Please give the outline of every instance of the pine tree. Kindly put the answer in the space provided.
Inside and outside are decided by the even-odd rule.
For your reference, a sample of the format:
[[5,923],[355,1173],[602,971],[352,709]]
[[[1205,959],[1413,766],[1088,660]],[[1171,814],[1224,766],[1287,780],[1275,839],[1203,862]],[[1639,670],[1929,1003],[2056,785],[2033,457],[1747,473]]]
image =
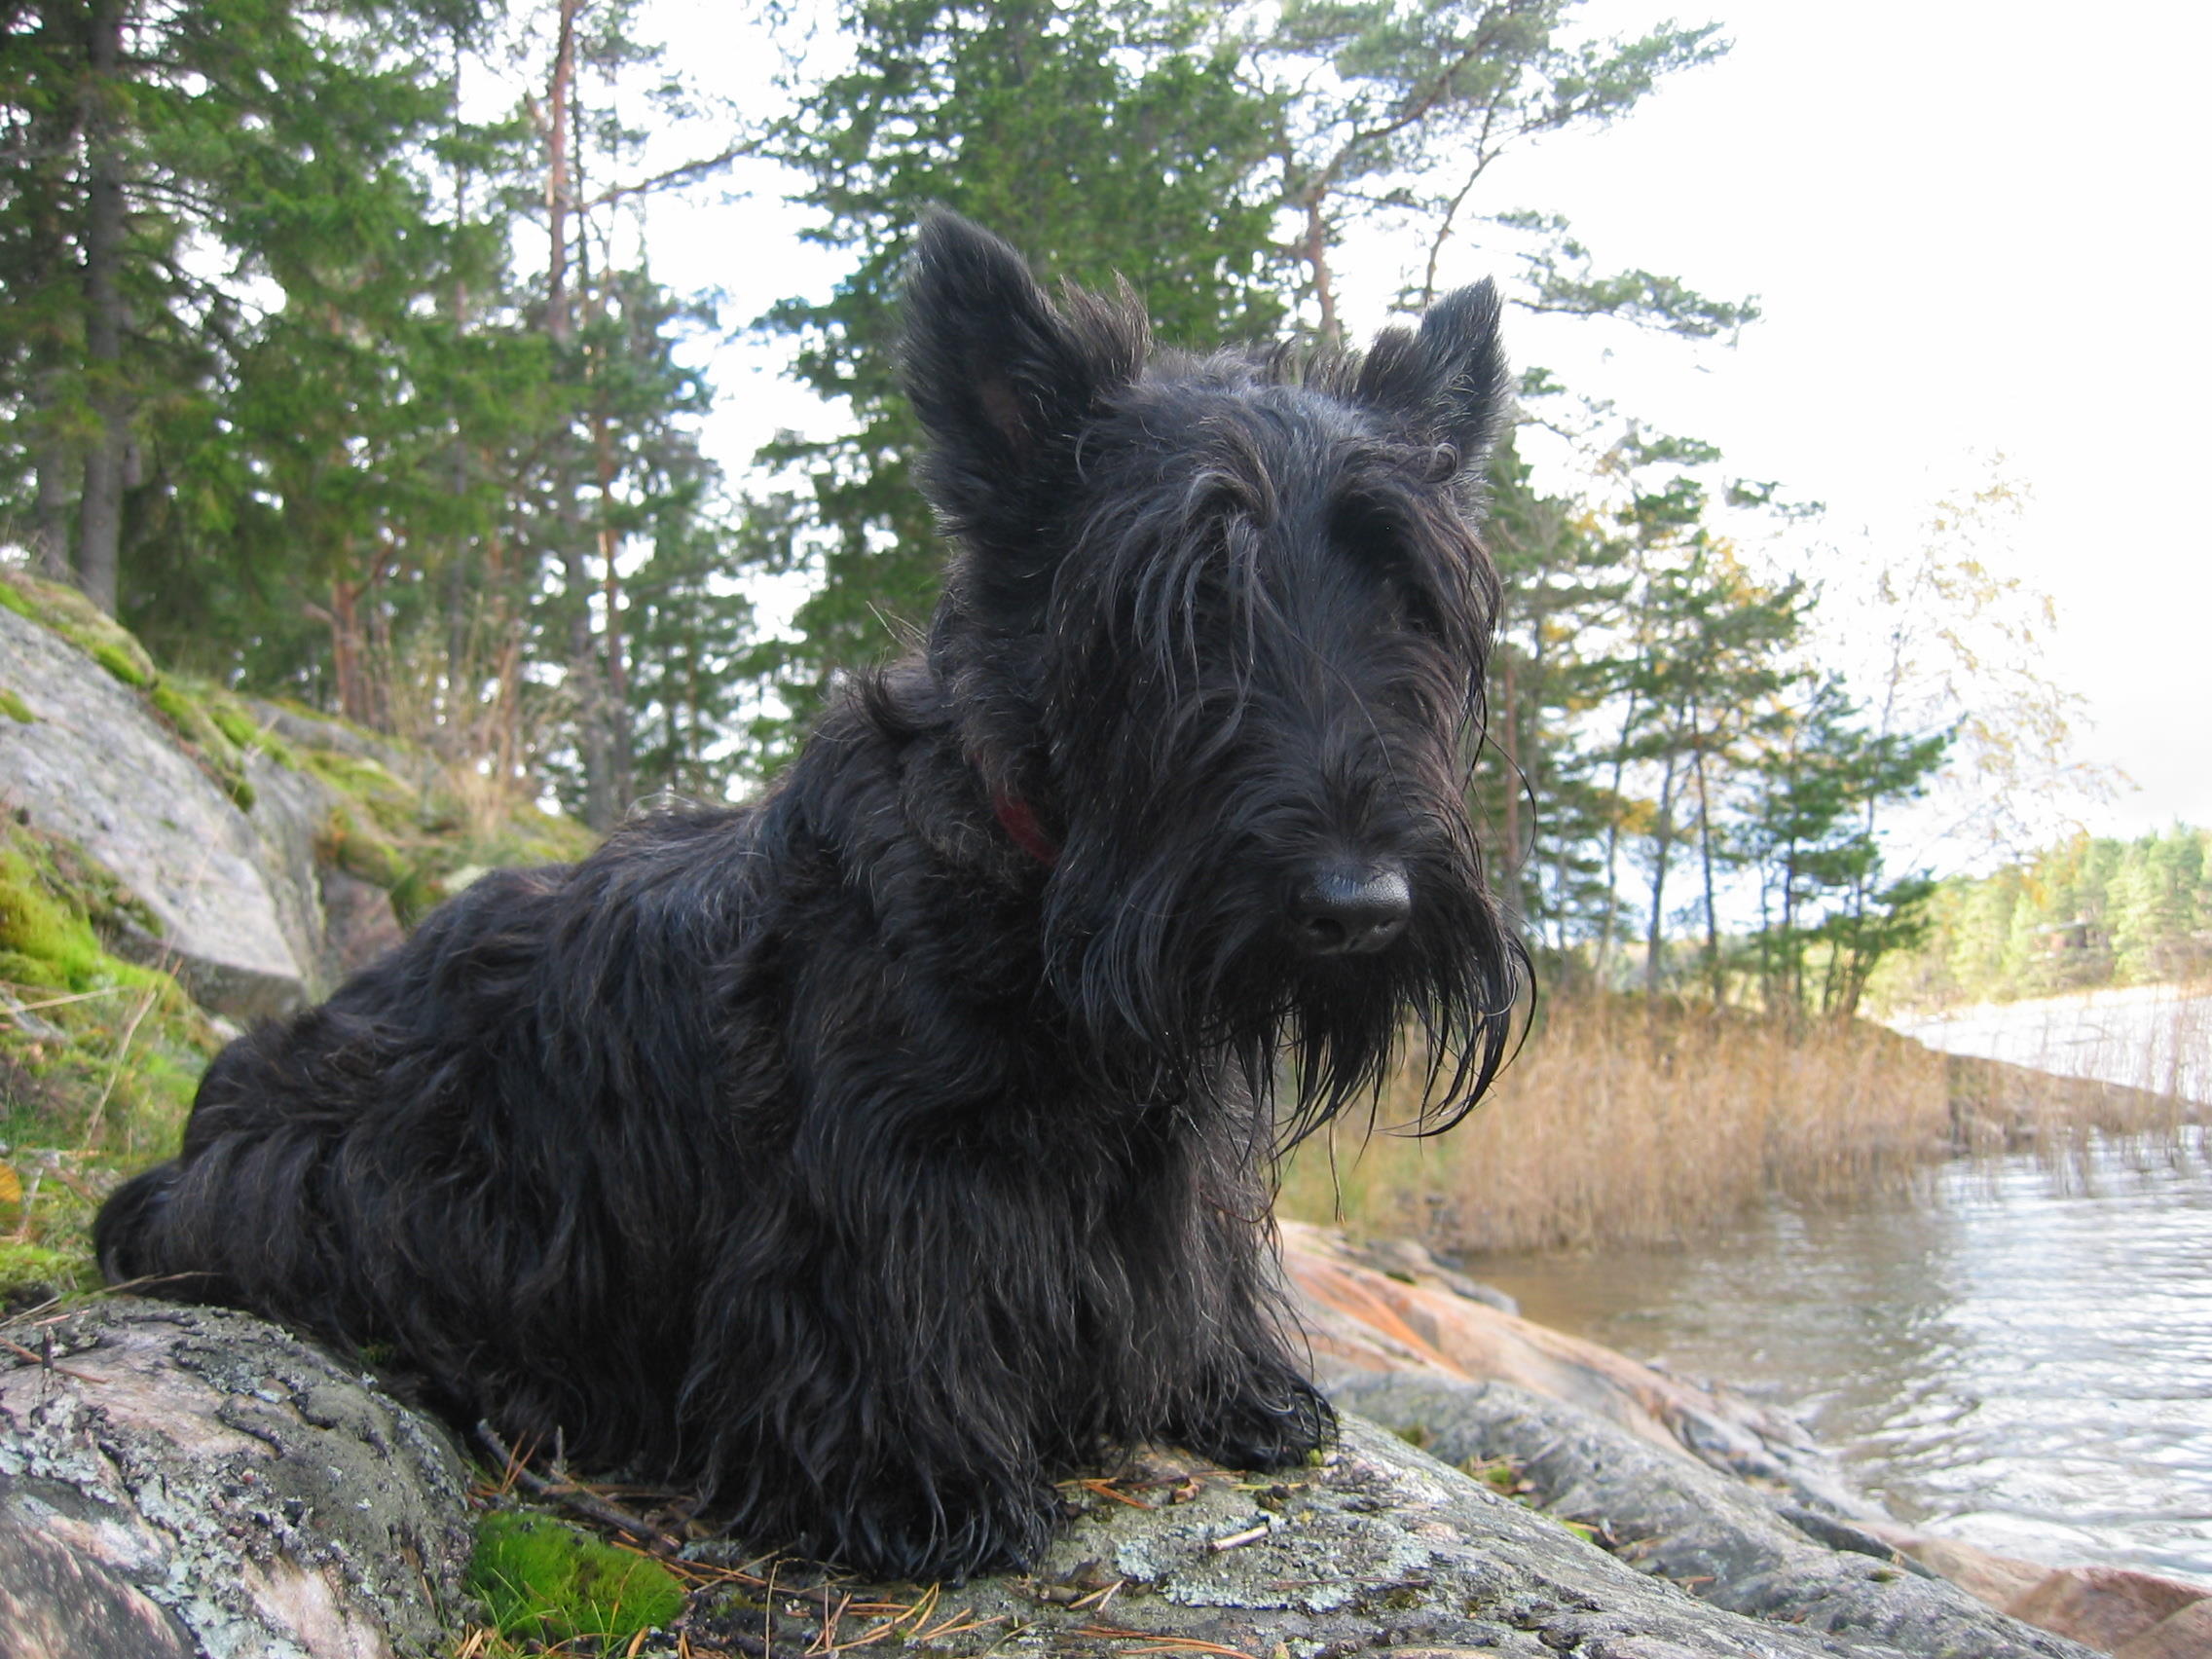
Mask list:
[[1677,279],[1638,270],[1600,276],[1563,219],[1492,203],[1482,194],[1499,159],[1544,134],[1606,126],[1628,113],[1665,80],[1713,60],[1728,50],[1715,25],[1685,29],[1667,22],[1639,37],[1573,42],[1568,20],[1580,0],[1285,0],[1273,27],[1250,43],[1251,73],[1279,113],[1274,143],[1275,182],[1313,322],[1323,338],[1341,338],[1336,251],[1355,234],[1370,242],[1379,235],[1422,249],[1421,261],[1405,275],[1400,299],[1409,310],[1423,310],[1440,292],[1447,249],[1455,242],[1479,241],[1486,265],[1529,273],[1514,297],[1531,309],[1620,317],[1695,337],[1730,332],[1758,315],[1753,303],[1708,300]]

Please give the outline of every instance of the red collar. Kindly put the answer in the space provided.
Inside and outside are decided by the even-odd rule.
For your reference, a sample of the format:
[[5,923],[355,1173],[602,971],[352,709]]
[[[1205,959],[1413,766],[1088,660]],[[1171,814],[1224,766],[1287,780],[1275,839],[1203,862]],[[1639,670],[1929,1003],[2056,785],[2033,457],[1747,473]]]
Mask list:
[[1044,832],[1034,811],[1025,800],[1010,793],[998,793],[992,797],[995,817],[1013,841],[1038,863],[1050,868],[1057,862],[1060,850],[1057,844]]

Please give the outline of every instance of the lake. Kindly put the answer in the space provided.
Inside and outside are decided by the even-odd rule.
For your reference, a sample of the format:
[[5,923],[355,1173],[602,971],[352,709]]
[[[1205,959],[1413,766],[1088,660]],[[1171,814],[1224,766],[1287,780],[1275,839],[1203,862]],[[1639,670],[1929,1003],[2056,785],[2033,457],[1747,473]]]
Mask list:
[[2201,1125],[2157,1153],[2105,1143],[2075,1170],[2056,1176],[2029,1158],[1941,1171],[1924,1199],[1817,1209],[1780,1205],[1679,1250],[1469,1260],[1468,1270],[1519,1297],[1527,1315],[1688,1376],[1719,1380],[1797,1413],[1820,1439],[1842,1454],[1854,1482],[1906,1520],[1998,1552],[2052,1565],[2114,1564],[2212,1583],[2212,1142]]

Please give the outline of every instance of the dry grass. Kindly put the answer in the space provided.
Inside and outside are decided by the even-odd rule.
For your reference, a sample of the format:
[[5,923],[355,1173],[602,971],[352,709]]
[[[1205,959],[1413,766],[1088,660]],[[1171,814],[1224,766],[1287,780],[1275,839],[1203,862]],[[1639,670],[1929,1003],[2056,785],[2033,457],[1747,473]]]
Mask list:
[[[1950,1059],[1867,1022],[1791,1028],[1721,1010],[1671,1008],[1652,1014],[1627,999],[1575,999],[1555,1004],[1484,1105],[1451,1134],[1426,1142],[1346,1124],[1301,1148],[1286,1170],[1279,1209],[1295,1219],[1343,1222],[1361,1234],[1416,1236],[1456,1251],[1510,1251],[1662,1242],[1683,1238],[1779,1193],[1818,1201],[1911,1187],[1945,1158],[2040,1145],[2064,1158],[2087,1131],[2174,1134],[2185,1115],[2175,1102],[2135,1090],[2043,1077],[1989,1062]],[[1403,1091],[1385,1093],[1379,1122],[1386,1126],[1411,1115]]]

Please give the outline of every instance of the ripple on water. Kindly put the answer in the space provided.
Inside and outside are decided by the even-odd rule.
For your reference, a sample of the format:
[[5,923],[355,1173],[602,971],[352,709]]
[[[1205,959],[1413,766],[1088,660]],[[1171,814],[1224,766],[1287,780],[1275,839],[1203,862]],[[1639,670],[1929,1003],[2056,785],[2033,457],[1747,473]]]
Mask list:
[[1688,1374],[1722,1379],[1799,1410],[1819,1437],[1841,1451],[1860,1484],[1902,1516],[1993,1550],[2055,1564],[2107,1563],[2212,1581],[2212,1162],[2201,1137],[2186,1158],[2142,1160],[2104,1146],[2064,1184],[2027,1159],[1947,1173],[1929,1202],[1805,1210],[1783,1207],[1683,1250],[1480,1260],[1469,1267],[1519,1297],[1530,1316]]

